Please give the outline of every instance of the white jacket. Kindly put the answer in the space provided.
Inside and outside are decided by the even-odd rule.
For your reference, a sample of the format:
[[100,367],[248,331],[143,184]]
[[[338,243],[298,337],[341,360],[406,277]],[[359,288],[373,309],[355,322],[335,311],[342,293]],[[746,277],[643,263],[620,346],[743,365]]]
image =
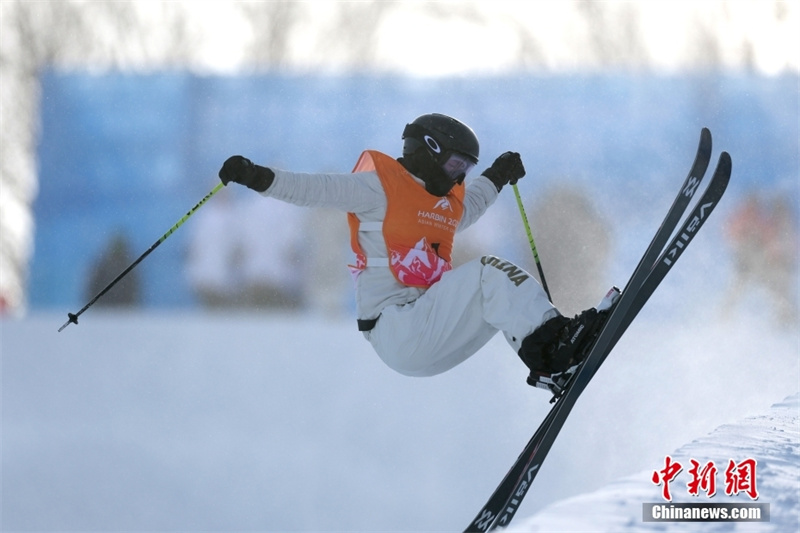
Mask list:
[[[557,312],[536,280],[526,272],[512,263],[493,256],[484,256],[461,265],[443,274],[440,280],[426,290],[400,284],[387,266],[369,266],[357,276],[356,295],[358,319],[380,318],[374,328],[363,333],[381,359],[391,368],[402,374],[412,376],[433,376],[456,366],[478,351],[493,336],[501,330],[514,352],[518,352],[524,338]],[[336,208],[356,214],[362,224],[383,221],[386,212],[387,198],[376,172],[341,174],[304,174],[275,170],[275,180],[264,195],[302,206]],[[497,189],[488,178],[481,176],[468,182],[465,192],[463,215],[457,230],[461,230],[473,224],[497,198]],[[368,259],[386,257],[387,252],[382,233],[375,231],[359,231],[359,242]]]
[[[275,174],[274,182],[263,195],[281,200],[298,206],[335,208],[347,212],[355,213],[362,223],[383,221],[386,212],[387,198],[379,179],[375,171],[343,174],[319,174],[295,173],[272,168]],[[401,285],[387,267],[369,267],[356,278],[356,294],[357,314],[359,319],[369,319],[377,317],[386,306],[407,303],[415,300],[427,290]],[[487,177],[480,176],[467,182],[464,201],[464,213],[457,231],[465,229],[478,220],[498,196],[497,189]],[[367,257],[386,257],[386,248],[381,232],[360,231],[359,240]],[[423,181],[417,180],[423,186]]]

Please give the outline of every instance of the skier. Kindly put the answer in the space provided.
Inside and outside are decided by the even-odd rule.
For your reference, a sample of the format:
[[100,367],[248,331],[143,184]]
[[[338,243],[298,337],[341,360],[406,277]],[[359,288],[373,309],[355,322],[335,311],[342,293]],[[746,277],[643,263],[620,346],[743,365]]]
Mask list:
[[239,154],[226,159],[218,175],[223,183],[236,182],[269,197],[301,206],[338,208],[347,213],[356,264],[350,266],[355,278],[358,328],[388,367],[407,376],[432,376],[451,369],[473,355],[499,331],[530,370],[527,383],[535,387],[575,371],[581,349],[599,328],[606,313],[588,310],[569,320],[553,306],[539,283],[522,268],[490,254],[452,268],[451,257],[454,234],[476,222],[508,183],[514,184],[526,174],[519,153],[504,152],[480,176],[465,183],[466,176],[478,162],[479,141],[471,128],[454,118],[436,113],[422,115],[406,126],[401,138],[404,142],[400,159],[370,149],[362,153],[351,174],[306,174],[259,166]]

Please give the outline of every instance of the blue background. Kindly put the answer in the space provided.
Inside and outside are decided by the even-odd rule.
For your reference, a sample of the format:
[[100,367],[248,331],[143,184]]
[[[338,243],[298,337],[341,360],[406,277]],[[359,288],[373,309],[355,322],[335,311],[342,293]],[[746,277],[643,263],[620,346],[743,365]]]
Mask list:
[[[434,111],[453,115],[470,124],[481,139],[481,170],[506,149],[520,151],[531,177],[519,185],[527,202],[543,184],[568,177],[596,199],[599,208],[629,235],[650,233],[653,228],[640,223],[652,202],[669,200],[690,164],[701,126],[710,127],[715,139],[715,158],[722,148],[732,154],[734,167],[730,198],[754,190],[773,190],[789,195],[796,210],[798,205],[798,76],[704,75],[678,77],[632,74],[426,79],[379,76],[203,76],[187,73],[161,73],[148,75],[65,73],[51,71],[43,74],[39,158],[40,193],[35,203],[36,239],[29,286],[32,309],[82,305],[90,266],[116,231],[123,231],[132,242],[134,258],[143,252],[217,183],[216,172],[227,156],[241,153],[262,164],[299,171],[349,172],[362,149],[374,148],[399,156],[402,127],[418,115]],[[180,230],[136,269],[142,278],[143,304],[149,307],[189,307],[197,305],[184,275],[186,232]],[[614,203],[618,197],[641,205],[641,213],[615,214]]]

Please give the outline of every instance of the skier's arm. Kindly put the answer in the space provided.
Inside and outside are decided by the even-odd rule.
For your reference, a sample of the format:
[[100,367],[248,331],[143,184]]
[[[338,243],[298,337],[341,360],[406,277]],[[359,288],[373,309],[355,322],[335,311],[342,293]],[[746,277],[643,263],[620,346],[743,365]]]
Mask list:
[[506,152],[497,158],[491,166],[482,173],[482,175],[467,184],[464,202],[464,214],[458,229],[460,231],[465,229],[475,222],[495,200],[503,186],[509,183],[514,184],[526,174],[519,154],[515,152]]
[[458,227],[458,231],[462,231],[476,222],[495,201],[498,195],[498,191],[489,179],[484,176],[480,176],[466,183],[466,189],[464,199],[464,209],[462,217]]
[[358,213],[371,210],[387,201],[378,176],[374,171],[340,174],[317,174],[297,173],[274,169],[275,176],[272,184],[263,194],[298,206],[315,207],[328,207]]
[[336,208],[351,212],[361,212],[375,209],[377,204],[385,203],[385,197],[376,172],[367,172],[340,174],[316,174],[296,173],[255,165],[248,159],[241,156],[231,156],[224,164],[218,175],[223,183],[236,182],[267,196],[300,206]]

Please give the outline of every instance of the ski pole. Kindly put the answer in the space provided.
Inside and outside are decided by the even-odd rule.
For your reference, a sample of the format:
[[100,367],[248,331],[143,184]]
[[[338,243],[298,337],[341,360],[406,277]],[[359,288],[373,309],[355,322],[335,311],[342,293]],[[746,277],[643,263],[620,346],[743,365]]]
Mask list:
[[526,215],[521,197],[516,183],[513,183],[512,186],[514,191],[521,216],[529,241],[529,242],[542,285],[551,303],[552,303],[552,298],[546,282],[542,266],[537,250],[532,232]]
[[82,308],[76,313],[68,313],[68,320],[58,330],[59,333],[71,323],[78,324],[78,317],[84,312],[106,293],[163,242],[185,222],[205,203],[225,185],[223,183],[219,183],[201,200],[192,208],[174,225],[155,242],[140,256],[103,289]]

